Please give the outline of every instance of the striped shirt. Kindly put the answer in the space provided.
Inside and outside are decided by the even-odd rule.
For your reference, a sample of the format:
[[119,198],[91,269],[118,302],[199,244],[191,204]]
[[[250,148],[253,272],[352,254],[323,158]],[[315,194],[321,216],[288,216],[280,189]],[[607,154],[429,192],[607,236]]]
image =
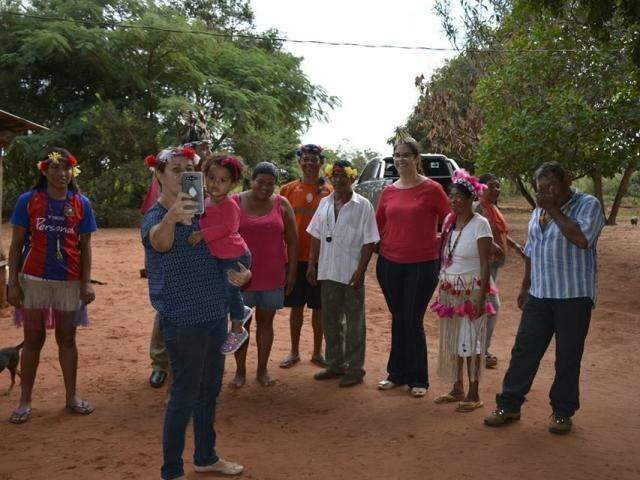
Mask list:
[[528,237],[524,253],[531,259],[531,285],[529,293],[533,296],[539,298],[561,299],[587,297],[591,298],[595,304],[597,292],[597,241],[605,222],[600,202],[593,196],[578,192],[574,192],[565,211],[565,215],[577,222],[588,243],[588,248],[582,249],[570,242],[562,233],[554,221],[550,220],[544,231],[540,227],[540,217],[543,211],[540,207],[535,209],[529,222]]

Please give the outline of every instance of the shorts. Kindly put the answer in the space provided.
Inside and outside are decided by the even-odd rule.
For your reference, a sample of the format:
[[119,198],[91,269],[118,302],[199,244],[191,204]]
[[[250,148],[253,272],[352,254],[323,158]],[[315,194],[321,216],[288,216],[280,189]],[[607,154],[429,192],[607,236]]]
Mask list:
[[272,290],[254,291],[243,291],[242,294],[244,303],[247,307],[254,308],[252,307],[268,310],[275,310],[282,309],[284,305],[284,287]]
[[[15,308],[14,323],[18,326],[22,326],[28,319],[33,320],[32,315],[27,314],[37,311],[41,312],[40,318],[44,320],[45,328],[53,328],[71,322],[75,325],[86,325],[88,321],[86,309],[80,299],[80,281],[67,281],[49,280],[20,273],[19,280],[24,296],[22,308]],[[28,327],[38,329],[42,327],[39,319],[34,325],[27,325]]]
[[298,262],[296,280],[294,287],[290,295],[286,296],[284,300],[284,305],[287,307],[304,307],[305,305],[309,308],[314,309],[321,309],[321,289],[320,282],[315,286],[311,285],[307,280],[306,275],[308,264],[308,262]]

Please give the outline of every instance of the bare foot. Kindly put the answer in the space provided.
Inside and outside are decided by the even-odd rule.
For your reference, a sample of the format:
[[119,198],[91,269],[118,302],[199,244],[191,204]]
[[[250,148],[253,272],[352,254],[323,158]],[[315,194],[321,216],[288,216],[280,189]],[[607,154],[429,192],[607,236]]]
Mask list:
[[245,385],[246,381],[246,374],[242,373],[236,373],[236,374],[232,381],[229,382],[229,386],[236,389],[240,389],[241,388]]
[[271,378],[267,371],[260,373],[259,372],[257,376],[257,380],[263,387],[267,387],[272,386],[276,383],[274,379]]

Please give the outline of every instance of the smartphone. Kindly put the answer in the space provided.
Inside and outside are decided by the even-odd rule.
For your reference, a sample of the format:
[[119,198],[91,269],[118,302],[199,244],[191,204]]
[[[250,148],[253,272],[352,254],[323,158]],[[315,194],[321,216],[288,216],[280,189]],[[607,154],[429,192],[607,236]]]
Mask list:
[[182,191],[192,197],[193,200],[197,202],[197,205],[194,210],[194,214],[204,214],[204,181],[202,172],[189,171],[182,173],[181,180]]

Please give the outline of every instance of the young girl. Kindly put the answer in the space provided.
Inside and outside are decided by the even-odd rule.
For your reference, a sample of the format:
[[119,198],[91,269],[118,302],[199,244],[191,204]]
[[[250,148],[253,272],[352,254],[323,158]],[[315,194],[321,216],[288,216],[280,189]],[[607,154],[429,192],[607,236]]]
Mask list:
[[228,193],[239,183],[244,169],[244,163],[237,157],[224,155],[215,155],[206,159],[202,167],[208,196],[205,212],[200,219],[200,231],[192,233],[188,241],[192,246],[203,240],[207,243],[212,255],[218,258],[222,263],[227,290],[232,327],[221,349],[222,354],[231,354],[238,350],[249,337],[244,325],[252,314],[252,309],[245,306],[240,289],[228,281],[228,272],[240,263],[249,269],[251,261],[251,256],[246,244],[238,232],[240,221],[240,207],[228,197]]
[[41,350],[46,338],[46,328],[54,328],[59,350],[59,358],[66,391],[66,405],[69,410],[82,414],[92,414],[94,407],[76,395],[76,382],[78,355],[75,339],[77,325],[87,325],[86,306],[96,298],[90,282],[91,266],[91,233],[97,230],[95,219],[89,200],[79,193],[75,178],[79,171],[76,158],[63,148],[51,148],[38,164],[40,176],[36,185],[18,198],[11,220],[13,228],[9,259],[8,301],[15,309],[15,323],[24,328],[24,346],[21,369],[21,396],[19,408],[12,412],[10,422],[19,424],[27,421],[31,413],[32,392]]
[[[438,297],[431,308],[440,316],[438,375],[454,383],[451,392],[436,399],[436,403],[458,402],[457,412],[470,412],[482,406],[479,396],[479,378],[482,366],[481,358],[485,351],[486,333],[486,314],[495,313],[488,297],[491,291],[489,264],[492,242],[491,228],[487,220],[479,214],[473,212],[473,202],[484,187],[472,176],[463,170],[458,170],[454,174],[450,197],[453,212],[446,217],[443,230],[441,264]],[[466,358],[469,383],[469,390],[465,397],[463,382],[463,371]]]

